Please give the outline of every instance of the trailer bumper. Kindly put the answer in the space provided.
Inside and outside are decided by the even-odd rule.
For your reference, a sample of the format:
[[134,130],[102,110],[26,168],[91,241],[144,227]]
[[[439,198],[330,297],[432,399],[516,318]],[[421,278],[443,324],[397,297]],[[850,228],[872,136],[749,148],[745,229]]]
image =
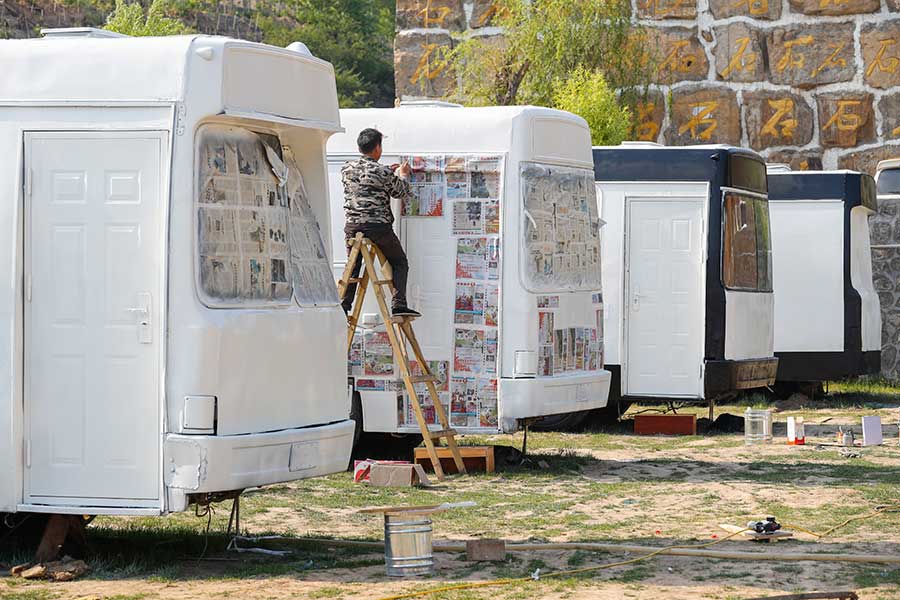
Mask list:
[[778,365],[778,359],[774,357],[766,358],[738,360],[707,360],[705,366],[704,389],[706,398],[709,399],[726,392],[770,386],[774,384]]
[[[170,434],[166,436],[164,450],[164,476],[170,499],[179,504],[179,497],[188,494],[223,492],[312,477],[344,471],[349,463],[355,425],[352,419],[326,425],[253,434],[223,436]],[[170,505],[169,511],[180,509]]]
[[525,379],[500,379],[499,384],[500,405],[499,422],[501,430],[507,433],[517,431],[518,421],[522,419],[602,408],[607,405],[610,387],[611,375],[610,371],[602,370],[597,373]]

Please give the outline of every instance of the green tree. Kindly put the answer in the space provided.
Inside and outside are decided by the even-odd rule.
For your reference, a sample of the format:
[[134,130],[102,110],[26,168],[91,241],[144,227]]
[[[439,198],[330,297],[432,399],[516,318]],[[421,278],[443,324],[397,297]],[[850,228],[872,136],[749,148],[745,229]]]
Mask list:
[[632,128],[632,116],[629,108],[620,106],[617,101],[616,93],[608,84],[602,72],[580,66],[566,79],[557,80],[553,87],[552,103],[554,107],[579,115],[587,121],[591,131],[592,143],[596,145],[617,145],[630,136]]
[[392,106],[394,98],[393,59],[392,43],[394,32],[394,3],[386,0],[282,0],[280,11],[263,15],[259,20],[264,42],[283,47],[294,41],[303,41],[315,55],[332,63],[335,69],[339,99],[342,107],[368,106]]
[[167,13],[172,7],[168,0],[153,0],[145,12],[143,6],[138,2],[131,3],[124,0],[116,0],[115,8],[108,17],[104,29],[132,36],[163,36],[190,33],[192,30],[177,19],[169,17]]
[[631,21],[631,0],[498,0],[500,11],[493,22],[505,32],[504,38],[472,37],[460,42],[447,58],[449,64],[457,73],[459,84],[455,95],[459,101],[471,104],[529,104],[552,105],[555,82],[565,81],[580,67],[601,72],[613,89],[633,89],[650,84],[653,72],[651,51],[643,41],[643,29]]

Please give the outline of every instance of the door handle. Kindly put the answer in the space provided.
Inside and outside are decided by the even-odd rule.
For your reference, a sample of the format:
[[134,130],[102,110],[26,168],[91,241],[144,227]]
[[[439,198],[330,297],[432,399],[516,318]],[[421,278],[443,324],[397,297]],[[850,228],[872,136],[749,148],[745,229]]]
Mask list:
[[137,295],[137,306],[124,309],[128,312],[137,315],[139,319],[138,326],[138,333],[139,343],[144,344],[151,344],[153,341],[152,322],[151,318],[152,314],[152,298],[150,292],[139,292]]
[[634,291],[632,294],[632,300],[631,302],[633,311],[639,311],[640,305],[640,298],[646,297],[638,291]]

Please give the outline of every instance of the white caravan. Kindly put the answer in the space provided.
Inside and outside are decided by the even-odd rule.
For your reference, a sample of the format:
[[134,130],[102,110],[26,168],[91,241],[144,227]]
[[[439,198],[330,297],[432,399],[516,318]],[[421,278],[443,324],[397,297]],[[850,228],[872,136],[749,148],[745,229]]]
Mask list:
[[626,143],[617,147],[594,148],[595,175],[601,216],[605,223],[602,240],[606,365],[613,374],[613,393],[625,398],[713,399],[733,391],[772,385],[778,360],[773,356],[774,311],[765,163],[752,151],[725,146],[666,147],[650,143]]
[[900,309],[900,157],[879,162],[875,176],[878,211],[870,220],[872,260],[875,288],[879,295],[882,319],[881,374],[889,379],[896,380],[900,379],[900,319],[897,314]]
[[868,219],[876,212],[875,184],[871,176],[853,171],[792,171],[783,165],[769,165],[768,170],[768,191],[771,226],[775,299],[775,352],[779,360],[776,383],[784,394],[820,382],[880,372],[881,318],[878,298],[873,283]]
[[296,51],[216,37],[127,38],[93,30],[72,30],[38,39],[0,42],[0,157],[0,261],[8,275],[0,299],[5,326],[0,329],[0,512],[160,515],[250,487],[341,471],[348,465],[353,430],[345,384],[345,324],[331,276],[325,140],[340,128],[333,68],[298,45]]
[[[451,424],[459,433],[513,431],[526,419],[605,407],[611,375],[602,368],[602,299],[600,292],[599,225],[592,182],[590,135],[585,121],[569,113],[537,107],[466,108],[428,103],[389,109],[350,109],[340,111],[346,133],[333,136],[328,145],[335,272],[339,277],[347,260],[342,233],[344,215],[340,167],[359,156],[355,140],[362,129],[373,126],[386,134],[384,164],[410,160],[416,201],[395,208],[395,227],[410,259],[409,304],[424,314],[414,325],[427,360],[442,380],[442,402],[449,407]],[[420,432],[402,388],[370,293],[349,365],[365,432],[414,433]]]

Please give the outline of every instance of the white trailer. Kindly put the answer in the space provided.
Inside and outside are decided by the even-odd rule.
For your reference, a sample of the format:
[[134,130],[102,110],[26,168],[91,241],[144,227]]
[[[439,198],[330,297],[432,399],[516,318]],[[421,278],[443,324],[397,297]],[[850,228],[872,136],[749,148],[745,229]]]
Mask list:
[[621,146],[594,148],[594,160],[597,195],[604,226],[602,240],[606,364],[613,374],[613,393],[628,398],[704,399],[711,401],[725,393],[773,384],[778,359],[774,358],[774,306],[765,163],[752,151],[725,146],[666,147],[648,143],[626,143]]
[[[335,272],[339,277],[347,260],[342,233],[344,214],[340,171],[345,162],[359,157],[355,139],[362,128],[374,127],[385,133],[383,164],[411,160],[413,187],[418,201],[396,208],[395,227],[410,259],[409,300],[424,316],[414,324],[426,357],[443,380],[442,402],[448,406],[452,426],[461,433],[513,431],[527,419],[605,407],[611,374],[602,368],[602,298],[600,292],[599,225],[592,182],[590,137],[586,122],[570,113],[535,107],[466,108],[428,103],[389,109],[353,109],[340,111],[346,133],[333,136],[328,145]],[[351,353],[350,375],[365,432],[419,433],[378,326],[377,310],[373,302],[363,311],[363,328]]]
[[0,296],[0,348],[0,512],[160,515],[245,488],[341,471],[348,465],[353,429],[345,383],[345,324],[331,276],[325,140],[340,128],[333,68],[298,44],[296,51],[217,37],[128,38],[94,30],[68,30],[38,39],[0,42],[0,157],[0,262],[8,276]]
[[876,211],[875,183],[870,175],[852,171],[793,171],[781,165],[769,165],[768,170],[768,189],[771,223],[775,301],[775,353],[779,360],[776,383],[786,394],[812,383],[878,373],[880,369],[881,317],[878,298],[873,282],[868,220]]
[[882,319],[881,374],[889,379],[896,380],[900,379],[900,319],[897,314],[900,309],[900,248],[900,157],[878,162],[875,175],[878,210],[869,221],[870,227],[872,254],[872,263],[875,288],[879,296]]

